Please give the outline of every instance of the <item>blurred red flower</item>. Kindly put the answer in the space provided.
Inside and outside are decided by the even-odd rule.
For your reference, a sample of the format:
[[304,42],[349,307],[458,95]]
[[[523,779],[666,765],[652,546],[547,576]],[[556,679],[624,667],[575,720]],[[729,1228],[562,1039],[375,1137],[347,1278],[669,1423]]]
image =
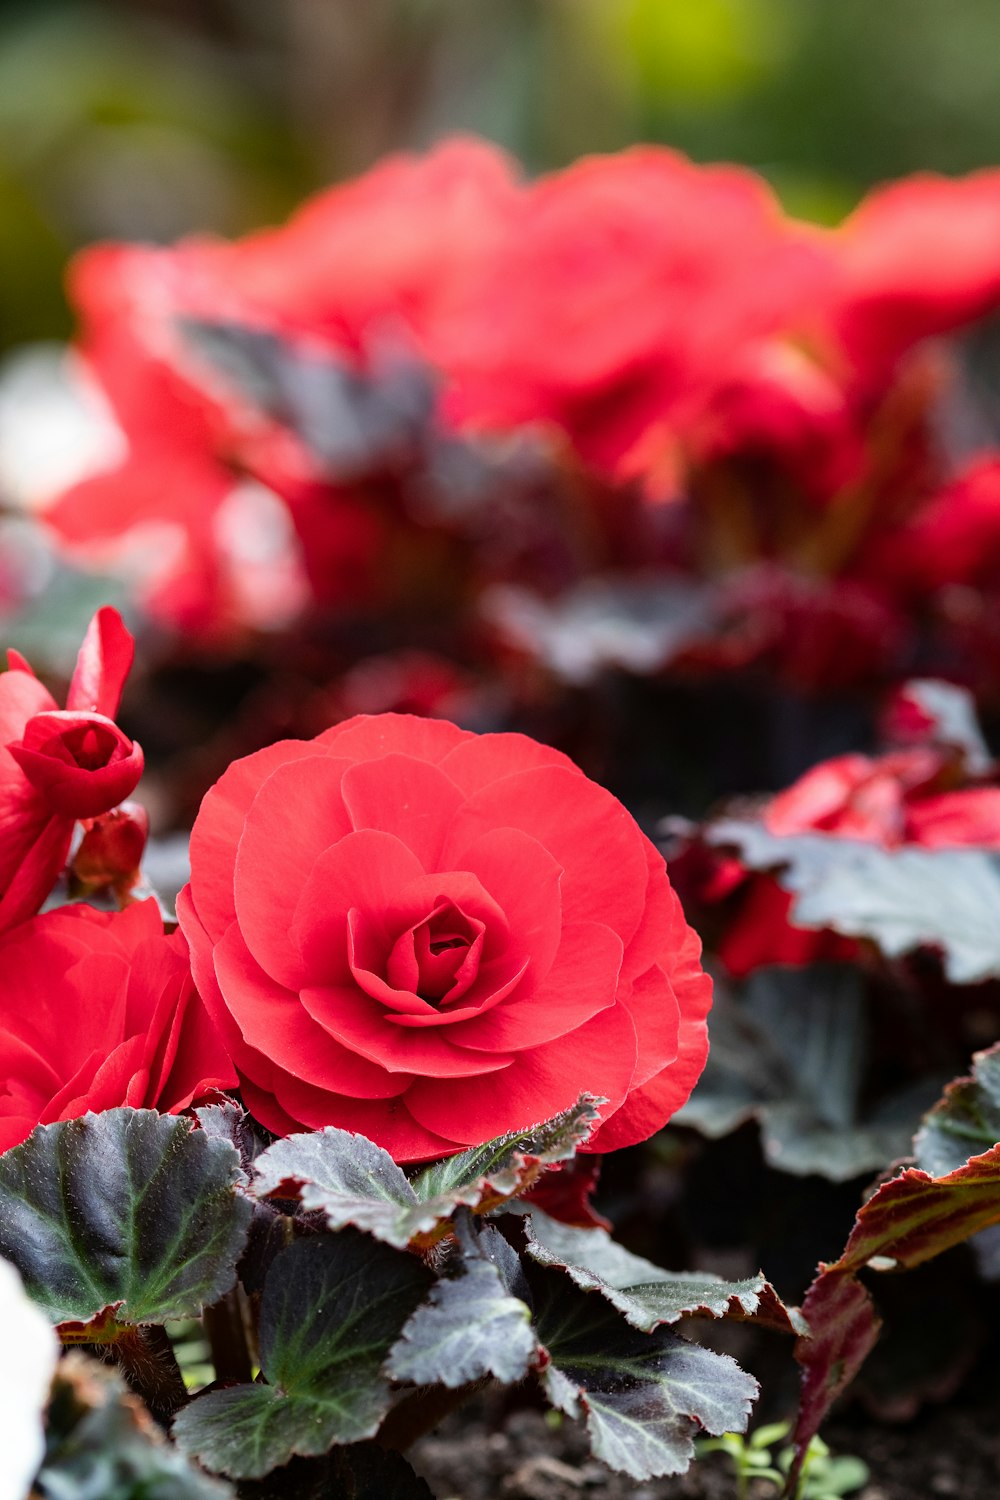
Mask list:
[[277,1133],[331,1124],[365,1133],[403,1162],[447,1154],[554,1115],[586,1089],[609,1099],[591,1149],[608,1150],[647,1138],[685,1101],[705,1061],[710,982],[699,967],[699,941],[687,926],[660,857],[621,805],[559,753],[517,735],[471,735],[446,722],[385,715],[349,720],[309,742],[285,741],[234,763],[205,798],[191,837],[192,878],[177,902],[198,985],[233,1054],[247,1107]]
[[[1000,787],[993,785],[953,786],[956,774],[953,755],[927,744],[873,758],[858,754],[844,755],[819,764],[765,804],[758,815],[767,831],[779,837],[809,833],[869,841],[888,849],[909,845],[932,849],[967,847],[1000,848]],[[793,897],[770,875],[747,873],[737,859],[725,859],[715,869],[701,892],[713,900],[733,895],[736,903],[719,945],[719,954],[731,973],[741,976],[766,963],[802,964],[821,959],[850,958],[857,944],[828,932],[795,928],[789,917]]]

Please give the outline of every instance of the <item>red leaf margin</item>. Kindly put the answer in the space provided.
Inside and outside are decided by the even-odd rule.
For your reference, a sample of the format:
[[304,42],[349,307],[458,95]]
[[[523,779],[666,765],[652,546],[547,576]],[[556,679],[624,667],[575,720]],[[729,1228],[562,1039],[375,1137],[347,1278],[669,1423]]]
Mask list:
[[785,1494],[794,1494],[806,1450],[834,1401],[854,1379],[878,1338],[881,1323],[868,1290],[855,1278],[864,1267],[879,1271],[912,1268],[1000,1221],[1000,1142],[953,1171],[936,1178],[916,1167],[907,1167],[879,1186],[859,1211],[844,1250],[838,1260],[821,1266],[800,1310],[809,1325],[811,1334],[798,1339],[794,1355],[803,1372],[799,1413],[794,1436],[795,1458]]

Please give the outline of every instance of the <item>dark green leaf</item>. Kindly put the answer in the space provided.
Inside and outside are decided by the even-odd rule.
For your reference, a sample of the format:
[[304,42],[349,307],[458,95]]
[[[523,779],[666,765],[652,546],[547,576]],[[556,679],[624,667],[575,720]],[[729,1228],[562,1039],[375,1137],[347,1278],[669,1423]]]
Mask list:
[[180,1413],[173,1428],[179,1443],[209,1468],[241,1478],[257,1478],[296,1455],[320,1455],[336,1444],[358,1442],[374,1434],[390,1404],[390,1389],[381,1371],[385,1358],[432,1279],[418,1259],[385,1246],[352,1229],[334,1236],[322,1235],[296,1242],[276,1258],[267,1277],[261,1307],[260,1340],[261,1368],[269,1384],[244,1385],[203,1395]]
[[176,1448],[168,1444],[136,1398],[128,1392],[115,1371],[73,1351],[61,1362],[54,1382],[48,1418],[47,1455],[36,1483],[36,1492],[47,1500],[221,1500],[233,1494],[229,1486],[196,1470]]
[[228,1102],[223,1104],[211,1105],[195,1109],[194,1114],[201,1128],[210,1138],[228,1141],[237,1151],[243,1172],[242,1182],[247,1182],[247,1175],[256,1159],[266,1147],[267,1143],[253,1119],[235,1102]]
[[55,1322],[86,1321],[111,1304],[121,1303],[120,1321],[156,1322],[196,1315],[232,1287],[251,1212],[250,1203],[237,1193],[238,1156],[229,1142],[211,1138],[187,1120],[150,1111],[122,1108],[38,1128],[23,1144],[0,1156],[0,1252],[17,1264],[29,1293]]
[[738,1001],[721,983],[717,984],[710,1026],[711,1048],[706,1071],[687,1104],[675,1115],[672,1123],[689,1126],[715,1139],[727,1134],[748,1118],[758,1119],[765,1158],[773,1167],[797,1175],[818,1174],[837,1182],[880,1169],[909,1150],[914,1129],[941,1086],[936,1078],[922,1080],[885,1097],[859,1119],[858,1092],[867,1060],[867,1030],[862,974],[856,968],[819,963],[805,968],[768,967],[754,972]]
[[540,1264],[564,1269],[580,1289],[597,1291],[637,1329],[648,1332],[662,1324],[677,1323],[684,1315],[701,1314],[719,1318],[727,1316],[751,1317],[759,1313],[762,1320],[787,1332],[802,1334],[806,1329],[796,1313],[786,1309],[762,1274],[732,1283],[709,1273],[669,1272],[623,1248],[604,1229],[581,1229],[565,1225],[534,1209],[525,1220],[528,1254]]
[[295,431],[330,476],[346,481],[416,461],[433,418],[435,402],[434,382],[427,368],[412,359],[381,355],[371,373],[355,370],[349,363],[296,347],[273,333],[229,323],[188,320],[181,327],[197,353],[264,413]]
[[576,1106],[546,1123],[445,1159],[409,1179],[386,1152],[364,1137],[331,1127],[278,1141],[255,1162],[254,1188],[258,1196],[298,1197],[305,1209],[322,1211],[331,1230],[353,1225],[400,1249],[412,1244],[429,1244],[443,1235],[457,1208],[466,1206],[482,1212],[530,1186],[545,1167],[570,1158],[594,1126],[598,1101],[584,1095]]
[[540,1374],[550,1401],[571,1416],[584,1415],[593,1453],[611,1467],[640,1481],[657,1476],[684,1473],[694,1455],[693,1439],[702,1428],[712,1434],[745,1430],[759,1386],[732,1359],[686,1341],[663,1327],[644,1334],[627,1325],[604,1299],[577,1289],[567,1277],[554,1270],[535,1268],[529,1276],[536,1294],[536,1329],[550,1359]]
[[255,1162],[254,1191],[260,1197],[298,1198],[306,1210],[324,1212],[328,1226],[334,1230],[353,1225],[398,1248],[405,1249],[411,1240],[434,1229],[437,1221],[434,1211],[422,1209],[404,1173],[387,1152],[362,1136],[328,1126],[321,1131],[292,1135],[268,1148]]
[[972,1077],[957,1080],[946,1088],[944,1097],[928,1115],[914,1141],[914,1149],[917,1165],[934,1176],[941,1176],[960,1168],[971,1156],[980,1154],[1000,1141],[1000,1044],[974,1057]]
[[530,1309],[522,1299],[511,1294],[511,1285],[523,1280],[518,1256],[497,1231],[489,1226],[475,1241],[470,1239],[452,1274],[440,1279],[432,1289],[429,1300],[411,1316],[391,1354],[386,1369],[393,1378],[420,1384],[441,1384],[452,1389],[489,1376],[511,1384],[525,1377],[539,1350],[532,1330]]
[[606,1101],[583,1093],[574,1106],[544,1123],[500,1137],[483,1145],[444,1159],[429,1166],[412,1179],[412,1186],[418,1198],[428,1205],[438,1201],[449,1201],[479,1209],[495,1205],[529,1188],[546,1168],[571,1159],[596,1127],[599,1106]]

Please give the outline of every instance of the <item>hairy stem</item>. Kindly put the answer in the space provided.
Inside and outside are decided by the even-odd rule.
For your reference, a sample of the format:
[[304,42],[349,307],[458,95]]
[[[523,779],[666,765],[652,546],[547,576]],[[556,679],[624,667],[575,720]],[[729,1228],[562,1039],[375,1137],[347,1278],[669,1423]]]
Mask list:
[[162,1422],[168,1422],[188,1398],[182,1375],[169,1338],[164,1329],[158,1326],[126,1328],[110,1347],[110,1352],[132,1390],[141,1397],[152,1415]]

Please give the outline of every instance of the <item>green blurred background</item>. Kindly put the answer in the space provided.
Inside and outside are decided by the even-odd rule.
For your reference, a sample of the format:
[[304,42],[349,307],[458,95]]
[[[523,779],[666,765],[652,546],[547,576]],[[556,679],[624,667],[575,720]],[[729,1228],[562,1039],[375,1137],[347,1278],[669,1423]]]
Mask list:
[[643,139],[675,144],[697,158],[745,161],[766,174],[793,211],[826,221],[837,219],[870,183],[923,168],[956,173],[1000,161],[1000,0],[91,0],[87,3],[0,0],[0,346],[67,333],[70,321],[60,293],[62,267],[72,248],[99,237],[167,239],[196,228],[235,233],[282,216],[305,191],[361,169],[395,147],[424,145],[453,130],[478,131],[509,147],[534,171]]

